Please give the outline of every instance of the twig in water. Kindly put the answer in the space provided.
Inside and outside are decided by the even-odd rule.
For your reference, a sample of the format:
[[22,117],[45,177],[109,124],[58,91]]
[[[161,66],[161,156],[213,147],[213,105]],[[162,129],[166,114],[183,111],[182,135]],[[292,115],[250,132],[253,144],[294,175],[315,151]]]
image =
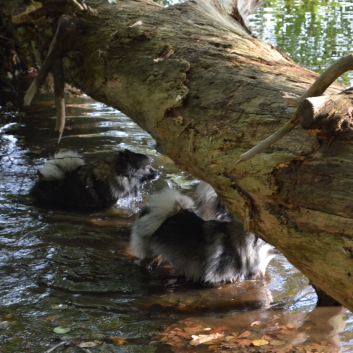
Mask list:
[[53,351],[57,348],[63,345],[70,343],[72,341],[63,341],[61,342],[55,346],[44,352],[45,353],[49,353]]

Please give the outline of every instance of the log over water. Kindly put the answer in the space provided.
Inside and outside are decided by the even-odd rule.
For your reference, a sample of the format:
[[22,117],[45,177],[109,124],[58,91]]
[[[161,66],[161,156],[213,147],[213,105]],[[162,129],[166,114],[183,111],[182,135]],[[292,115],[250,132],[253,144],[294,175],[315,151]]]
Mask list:
[[[242,220],[248,213],[247,223],[250,229],[275,246],[299,269],[321,288],[348,308],[353,310],[353,207],[351,201],[353,197],[353,147],[350,140],[334,139],[330,142],[313,136],[299,126],[249,161],[234,165],[241,155],[278,130],[293,116],[295,109],[282,98],[281,91],[290,92],[299,96],[308,90],[319,75],[301,67],[275,48],[252,36],[244,26],[246,18],[242,1],[226,1],[198,0],[165,8],[149,1],[120,1],[115,4],[99,1],[85,1],[89,8],[80,9],[73,0],[53,2],[40,0],[27,7],[27,1],[18,0],[4,4],[1,15],[4,25],[15,33],[19,26],[31,31],[32,46],[44,61],[59,18],[64,14],[66,21],[56,41],[63,61],[65,82],[77,87],[95,99],[122,111],[152,135],[178,166],[213,185],[230,211]],[[344,87],[333,83],[325,94],[338,94]]]

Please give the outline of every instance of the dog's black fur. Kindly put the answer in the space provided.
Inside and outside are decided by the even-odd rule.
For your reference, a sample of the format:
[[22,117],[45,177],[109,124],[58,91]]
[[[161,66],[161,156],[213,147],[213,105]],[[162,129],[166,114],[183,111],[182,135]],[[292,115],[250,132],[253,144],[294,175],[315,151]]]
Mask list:
[[74,151],[70,151],[60,152],[55,154],[53,159],[49,160],[38,174],[39,178],[30,191],[30,195],[42,202],[50,204],[63,206],[71,208],[86,208],[93,209],[109,207],[113,205],[121,198],[132,196],[138,196],[142,185],[145,181],[157,179],[160,173],[152,167],[149,159],[146,155],[132,152],[128,150],[123,150],[108,156],[104,159],[93,164],[86,163],[81,155]]
[[[151,197],[140,213],[136,222],[133,226],[130,243],[131,249],[140,260],[140,264],[148,266],[157,260],[170,263],[177,272],[184,274],[187,280],[214,284],[248,279],[254,276],[264,274],[269,261],[276,255],[277,251],[269,244],[251,233],[244,232],[242,223],[230,214],[228,210],[223,206],[213,188],[203,182],[198,189],[199,195],[199,206],[197,212],[201,217],[190,210],[194,202],[188,197],[172,189],[165,189],[160,193]],[[209,219],[205,220],[200,217]]]

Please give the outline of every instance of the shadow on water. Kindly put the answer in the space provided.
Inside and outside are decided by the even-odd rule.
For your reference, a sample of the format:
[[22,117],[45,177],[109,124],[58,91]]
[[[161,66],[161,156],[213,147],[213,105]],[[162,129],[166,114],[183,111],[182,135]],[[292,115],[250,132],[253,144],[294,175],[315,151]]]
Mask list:
[[[55,352],[176,352],[238,351],[255,352],[349,352],[352,348],[352,315],[341,308],[314,308],[316,297],[307,280],[281,256],[271,262],[266,278],[214,287],[183,283],[169,267],[147,270],[138,267],[128,247],[130,227],[146,196],[169,185],[177,188],[194,198],[197,182],[190,175],[177,169],[172,161],[156,152],[154,140],[123,114],[101,104],[88,100],[85,104],[69,105],[67,126],[61,144],[57,145],[53,119],[54,111],[50,108],[6,121],[1,128],[0,139],[1,172],[0,181],[0,352],[49,352],[52,347]],[[147,154],[153,160],[152,165],[164,172],[161,178],[145,186],[140,200],[124,200],[110,209],[98,212],[78,212],[44,208],[36,204],[27,194],[35,179],[36,171],[55,151],[66,148],[76,149],[88,159],[97,159],[112,151],[127,148],[133,151]]]

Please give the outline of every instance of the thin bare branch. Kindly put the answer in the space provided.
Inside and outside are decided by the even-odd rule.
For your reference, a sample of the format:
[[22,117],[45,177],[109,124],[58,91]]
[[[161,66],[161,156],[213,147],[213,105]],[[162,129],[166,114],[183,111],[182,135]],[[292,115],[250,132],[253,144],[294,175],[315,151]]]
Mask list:
[[58,54],[53,61],[52,70],[54,81],[54,89],[56,108],[56,122],[55,131],[59,131],[58,143],[60,142],[63,131],[64,130],[66,113],[65,115],[65,96],[64,89],[65,85],[64,78],[63,63],[60,54]]
[[[353,70],[353,55],[348,55],[338,60],[326,69],[325,71],[301,97],[296,98],[295,96],[286,93],[282,96],[288,103],[294,106],[298,106],[305,99],[309,97],[316,97],[322,95],[329,86],[340,76],[344,73],[350,70]],[[248,151],[241,155],[239,159],[235,164],[237,164],[250,159],[280,139],[293,129],[299,122],[297,111],[286,124],[279,130]]]
[[51,70],[52,62],[53,59],[51,55],[55,46],[56,46],[58,34],[62,23],[64,18],[65,17],[61,16],[58,22],[56,31],[50,45],[49,49],[48,54],[42,66],[39,70],[37,76],[31,84],[24,97],[24,105],[29,106],[34,96],[38,90],[42,85]]
[[55,346],[44,352],[45,353],[49,353],[53,351],[57,348],[63,345],[70,343],[72,341],[63,341],[61,342]]
[[244,161],[248,160],[252,158],[257,154],[271,145],[280,139],[292,130],[298,123],[299,122],[297,114],[295,113],[289,121],[279,130],[273,134],[268,137],[268,138],[262,141],[251,149],[246,152],[240,156],[240,159],[234,164],[238,164]]

